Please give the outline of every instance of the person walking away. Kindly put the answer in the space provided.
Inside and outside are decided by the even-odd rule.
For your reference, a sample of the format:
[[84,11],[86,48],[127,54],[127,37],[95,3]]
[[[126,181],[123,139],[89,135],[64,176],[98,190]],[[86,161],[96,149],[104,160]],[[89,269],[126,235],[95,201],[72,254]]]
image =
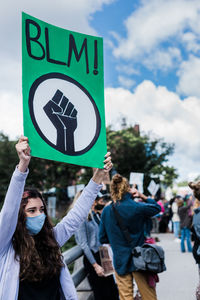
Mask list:
[[85,188],[71,211],[54,228],[47,213],[46,204],[41,194],[35,189],[28,189],[24,190],[25,181],[28,174],[28,167],[31,159],[30,155],[31,151],[28,142],[28,138],[22,136],[16,145],[16,148],[19,159],[19,163],[12,176],[10,183],[0,215],[0,300],[28,300],[32,299],[49,300],[78,300],[75,287],[67,267],[64,262],[60,249],[75,232],[87,216],[94,200],[102,187],[101,183],[105,175],[112,167],[111,159],[108,153],[104,163],[104,170],[97,169],[89,183]]
[[189,252],[192,252],[191,237],[191,233],[190,229],[192,224],[192,217],[189,213],[189,211],[192,205],[192,202],[190,202],[186,205],[188,206],[184,206],[184,202],[183,199],[179,199],[177,203],[178,207],[178,213],[180,220],[181,238],[181,242],[180,244],[181,248],[181,252],[185,253],[185,241],[186,239],[188,253]]
[[133,277],[137,284],[138,288],[143,300],[155,300],[157,299],[155,287],[150,287],[147,282],[147,277],[145,272],[137,272],[132,260],[132,249],[136,246],[141,246],[144,242],[144,226],[147,217],[151,217],[159,213],[161,208],[155,201],[155,200],[147,198],[145,203],[133,201],[128,180],[119,174],[113,176],[111,183],[111,197],[114,203],[115,207],[123,221],[124,225],[128,230],[132,239],[132,243],[130,245],[125,238],[118,224],[111,204],[105,207],[101,217],[100,228],[100,232],[99,234],[101,243],[110,243],[113,253],[113,260],[115,271],[115,276],[119,292],[120,300],[133,300]]

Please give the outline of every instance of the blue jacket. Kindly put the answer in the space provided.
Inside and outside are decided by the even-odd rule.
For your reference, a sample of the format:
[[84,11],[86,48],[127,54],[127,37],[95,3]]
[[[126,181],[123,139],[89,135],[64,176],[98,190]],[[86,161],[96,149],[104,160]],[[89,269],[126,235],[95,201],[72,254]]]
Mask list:
[[96,262],[96,261],[93,254],[92,255],[92,251],[95,253],[99,251],[99,248],[101,245],[99,241],[99,226],[95,220],[94,218],[94,214],[93,211],[91,215],[92,219],[91,221],[85,220],[85,222],[81,224],[79,228],[75,234],[76,243],[81,247],[84,252],[85,255],[91,264],[97,263]]
[[198,207],[198,208],[194,210],[193,220],[193,224],[195,232],[198,238],[200,239],[200,207]]
[[100,227],[100,231],[99,235],[101,243],[108,243],[112,246],[114,268],[119,275],[123,275],[131,272],[135,270],[131,257],[131,251],[133,247],[142,245],[144,242],[144,227],[147,217],[151,217],[155,215],[160,212],[161,208],[153,199],[148,198],[146,203],[142,202],[135,202],[129,193],[126,193],[120,202],[119,200],[116,207],[123,221],[124,225],[128,228],[132,241],[131,245],[127,242],[122,233],[119,227],[111,205],[104,208],[101,218]]

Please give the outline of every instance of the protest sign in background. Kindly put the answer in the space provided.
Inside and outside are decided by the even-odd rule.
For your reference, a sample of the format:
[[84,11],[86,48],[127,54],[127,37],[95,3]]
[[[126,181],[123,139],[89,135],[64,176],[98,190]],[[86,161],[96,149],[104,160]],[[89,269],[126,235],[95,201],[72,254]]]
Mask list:
[[107,151],[106,140],[104,100],[103,52],[103,42],[102,38],[87,35],[67,30],[48,24],[22,12],[22,79],[23,101],[24,135],[28,137],[32,152],[32,156],[71,163],[85,166],[98,167],[103,167],[103,158]]
[[155,196],[160,186],[159,184],[156,184],[154,180],[151,180],[151,181],[147,188],[149,192],[150,192],[152,196]]
[[136,172],[132,172],[130,173],[129,182],[131,185],[135,184],[139,187],[137,188],[139,192],[143,193],[143,185],[144,175],[145,174]]

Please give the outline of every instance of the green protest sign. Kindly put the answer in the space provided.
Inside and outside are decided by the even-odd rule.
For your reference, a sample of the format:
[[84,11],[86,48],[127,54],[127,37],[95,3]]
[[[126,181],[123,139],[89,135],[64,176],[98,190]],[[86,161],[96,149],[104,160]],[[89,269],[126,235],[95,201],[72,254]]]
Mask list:
[[103,42],[102,38],[87,35],[63,29],[44,22],[22,12],[22,78],[24,134],[28,137],[32,152],[32,156],[75,164],[84,166],[97,167],[103,167],[103,158],[107,151],[105,122],[104,99],[103,53]]

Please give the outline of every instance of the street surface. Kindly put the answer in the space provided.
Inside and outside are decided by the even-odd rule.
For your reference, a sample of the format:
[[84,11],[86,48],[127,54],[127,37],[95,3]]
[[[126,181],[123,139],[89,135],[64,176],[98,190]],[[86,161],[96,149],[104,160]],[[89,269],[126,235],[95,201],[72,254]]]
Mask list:
[[174,242],[174,235],[171,233],[164,234],[153,234],[152,236],[156,236],[161,240],[157,244],[162,246],[165,251],[165,259],[167,270],[159,275],[160,281],[157,285],[157,292],[158,300],[196,300],[195,293],[196,288],[198,281],[198,268],[193,258],[192,253],[184,252],[186,253],[181,253],[180,248],[180,243]]
[[[158,300],[196,300],[195,293],[196,288],[198,281],[198,268],[193,258],[192,253],[181,253],[180,248],[180,243],[174,242],[174,235],[171,233],[167,233],[163,234],[152,234],[153,237],[157,237],[161,240],[157,244],[162,246],[165,251],[165,261],[167,270],[159,275],[160,282],[157,285],[157,292]],[[79,292],[79,300],[86,300],[91,293],[92,292]],[[90,290],[87,280],[85,280],[80,286],[79,290]]]

